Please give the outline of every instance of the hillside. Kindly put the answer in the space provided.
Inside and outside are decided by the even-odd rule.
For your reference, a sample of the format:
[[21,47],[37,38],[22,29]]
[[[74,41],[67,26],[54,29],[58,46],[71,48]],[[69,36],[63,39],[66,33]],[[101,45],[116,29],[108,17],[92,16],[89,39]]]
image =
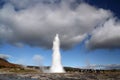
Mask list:
[[20,68],[20,65],[15,64],[11,63],[4,59],[0,58],[0,68]]

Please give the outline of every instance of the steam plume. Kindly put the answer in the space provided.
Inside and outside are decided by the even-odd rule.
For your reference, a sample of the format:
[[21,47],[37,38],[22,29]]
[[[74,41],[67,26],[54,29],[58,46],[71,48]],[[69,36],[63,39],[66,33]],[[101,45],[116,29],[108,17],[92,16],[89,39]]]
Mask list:
[[52,57],[53,61],[52,59],[52,65],[50,69],[50,72],[53,73],[64,73],[65,72],[61,63],[61,59],[60,50],[60,44],[59,35],[57,33],[53,42],[53,53]]

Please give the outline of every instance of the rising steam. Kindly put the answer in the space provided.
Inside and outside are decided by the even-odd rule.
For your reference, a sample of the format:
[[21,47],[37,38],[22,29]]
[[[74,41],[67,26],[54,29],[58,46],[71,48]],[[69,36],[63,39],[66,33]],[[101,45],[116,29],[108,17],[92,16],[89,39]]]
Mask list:
[[53,42],[53,50],[52,61],[52,65],[50,69],[50,72],[53,73],[64,73],[65,71],[63,68],[62,63],[61,65],[61,61],[60,48],[60,44],[59,35],[57,33]]

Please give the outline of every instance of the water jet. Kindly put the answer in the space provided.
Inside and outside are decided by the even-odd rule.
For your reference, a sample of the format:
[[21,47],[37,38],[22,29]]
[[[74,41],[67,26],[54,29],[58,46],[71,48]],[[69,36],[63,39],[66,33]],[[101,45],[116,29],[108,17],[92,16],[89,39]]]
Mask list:
[[53,48],[52,61],[52,66],[50,68],[50,73],[65,73],[65,69],[64,71],[61,61],[60,47],[60,42],[59,35],[57,33],[56,35],[53,42],[53,46],[52,50]]

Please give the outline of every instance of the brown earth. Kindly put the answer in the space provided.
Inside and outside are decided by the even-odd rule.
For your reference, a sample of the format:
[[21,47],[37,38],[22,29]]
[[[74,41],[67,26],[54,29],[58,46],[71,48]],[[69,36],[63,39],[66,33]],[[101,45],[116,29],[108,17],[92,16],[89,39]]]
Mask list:
[[4,59],[0,58],[0,68],[20,68],[21,66],[20,65],[11,63]]
[[[35,66],[31,66],[23,67],[17,64],[15,64],[11,63],[6,60],[0,58],[0,80],[120,80],[120,70],[95,70],[87,69],[83,69],[68,67],[64,67],[64,68],[66,71],[67,72],[62,74],[56,73],[43,73],[40,68],[41,67]],[[48,67],[44,67],[47,69],[49,69],[49,65]]]

